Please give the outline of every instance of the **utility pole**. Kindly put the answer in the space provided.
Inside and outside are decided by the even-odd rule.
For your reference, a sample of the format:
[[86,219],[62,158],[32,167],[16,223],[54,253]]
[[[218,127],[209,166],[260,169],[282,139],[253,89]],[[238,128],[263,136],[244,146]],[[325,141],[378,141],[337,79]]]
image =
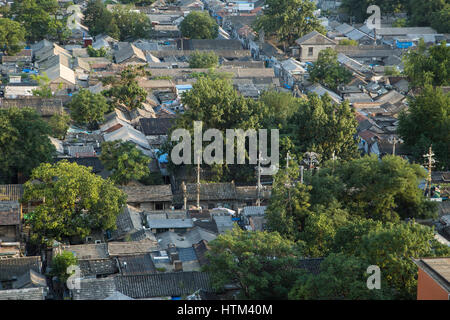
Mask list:
[[286,169],[290,168],[289,167],[289,160],[292,159],[290,156],[289,150],[287,153],[286,160]]
[[256,205],[259,206],[260,206],[260,193],[261,185],[260,181],[261,171],[261,167],[260,163],[261,159],[261,154],[260,152],[258,158],[257,175],[257,198]]
[[287,184],[288,192],[288,197],[289,205],[292,212],[291,195],[291,180],[289,174],[289,161],[291,158],[288,150],[286,158],[286,172],[288,180],[288,186]]
[[332,173],[334,173],[335,167],[335,161],[337,158],[335,154],[335,151],[333,151],[332,156],[333,166]]
[[432,167],[435,162],[434,158],[432,157],[435,155],[432,151],[432,146],[430,146],[427,154],[423,155],[423,157],[427,158],[428,172],[427,178],[426,179],[425,192],[425,196],[431,198],[431,191],[432,177],[431,173],[432,171]]
[[184,210],[187,210],[187,190],[185,182],[183,181],[181,185],[181,186],[183,193],[184,206],[183,207]]
[[394,136],[391,136],[388,141],[392,144],[393,144],[393,148],[392,155],[394,155],[395,157],[396,145],[397,143],[401,143],[405,142],[401,139]]
[[197,208],[200,208],[200,158],[198,155],[197,168]]
[[304,171],[304,167],[302,164],[300,167],[300,181],[302,185],[303,183],[303,177]]

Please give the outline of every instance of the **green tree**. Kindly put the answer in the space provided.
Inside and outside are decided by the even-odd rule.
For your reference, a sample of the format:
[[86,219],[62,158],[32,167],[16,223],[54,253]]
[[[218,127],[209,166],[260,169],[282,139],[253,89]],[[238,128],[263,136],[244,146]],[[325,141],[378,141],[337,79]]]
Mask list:
[[105,57],[107,54],[106,48],[102,47],[99,49],[98,50],[93,48],[90,44],[87,48],[88,55],[91,57]]
[[61,241],[65,238],[76,237],[84,238],[94,230],[114,230],[116,226],[116,217],[121,211],[126,202],[126,195],[114,186],[110,180],[105,180],[91,172],[90,168],[63,160],[55,164],[44,163],[33,170],[31,177],[24,185],[23,203],[42,200],[42,202],[33,209],[27,222],[30,228],[32,242],[50,245],[53,240]]
[[407,27],[408,23],[406,19],[404,18],[400,18],[396,20],[395,21],[392,25],[392,27],[399,27],[397,28]]
[[48,137],[51,131],[46,122],[38,115],[34,109],[28,108],[19,109],[15,107],[8,109],[0,109],[0,180],[4,183],[11,183],[11,179],[16,177],[18,173],[26,177],[31,173],[32,169],[36,167],[42,162],[51,161],[55,149]]
[[115,19],[112,12],[107,9],[105,4],[100,0],[90,0],[88,3],[84,12],[84,17],[83,24],[87,26],[91,35],[106,34],[116,39],[120,39],[120,32]]
[[278,232],[284,237],[291,240],[296,241],[300,239],[301,233],[304,229],[306,218],[311,215],[309,199],[311,187],[298,182],[299,176],[299,172],[298,165],[293,164],[287,169],[280,169],[276,175],[274,181],[270,201],[265,213],[269,230]]
[[311,203],[325,205],[334,200],[338,201],[353,215],[376,220],[397,222],[401,219],[412,218],[432,218],[436,216],[436,208],[435,204],[426,200],[418,186],[420,182],[426,175],[425,170],[417,164],[410,164],[400,157],[388,155],[379,160],[376,156],[372,155],[346,162],[338,161],[333,170],[330,164],[323,168],[316,174],[311,177],[307,176],[307,182],[312,186],[311,195]]
[[371,5],[376,5],[380,7],[381,13],[388,16],[398,12],[403,12],[408,6],[408,2],[411,0],[343,0],[341,7],[349,16],[354,18],[353,22],[362,23],[371,15],[367,13],[367,8]]
[[237,284],[240,288],[240,299],[286,299],[289,291],[298,274],[296,252],[293,243],[284,239],[277,233],[244,231],[235,227],[233,230],[221,235],[209,244],[211,248],[207,254],[210,263],[203,268],[211,275],[212,286],[219,291],[227,284]]
[[21,1],[14,1],[11,7],[10,15],[14,16],[14,20],[18,22],[23,26],[27,33],[26,39],[31,42],[32,42],[41,40],[54,31],[53,35],[57,34],[59,30],[63,34],[68,31],[64,23],[57,23],[57,17],[56,17],[59,6],[57,0],[23,0]]
[[21,26],[18,22],[11,20],[7,18],[0,18],[0,49],[5,51],[6,55],[14,55],[20,51],[24,48],[25,37],[26,31],[23,26]]
[[409,0],[407,10],[409,17],[409,22],[411,26],[420,26],[418,27],[426,26],[430,26],[432,23],[434,14],[443,10],[446,5],[447,1],[445,0],[429,0],[425,1],[415,0]]
[[414,88],[423,87],[429,80],[435,86],[446,86],[450,84],[450,47],[447,46],[445,41],[440,43],[427,49],[423,39],[421,39],[417,49],[408,51],[403,57],[404,65],[404,73],[408,76],[410,83],[410,87]]
[[346,39],[341,39],[343,40],[339,40],[339,45],[345,45],[354,46],[358,46],[358,42],[356,40]]
[[[170,134],[177,128],[182,128],[190,131],[193,137],[193,127],[194,121],[202,121],[202,131],[212,128],[219,130],[226,141],[226,129],[241,129],[245,131],[249,129],[255,129],[259,128],[263,114],[263,109],[261,104],[255,100],[246,98],[239,94],[233,87],[230,81],[218,78],[214,79],[207,77],[200,77],[193,86],[193,89],[185,93],[182,98],[183,105],[188,106],[187,110],[177,118],[175,124],[171,129]],[[254,178],[254,166],[224,163],[212,166],[212,181],[247,181]],[[169,143],[164,146],[164,151],[170,154],[175,143]],[[178,168],[170,162],[169,164],[172,171]],[[191,163],[195,163],[193,154]],[[248,152],[244,156],[248,159]],[[205,142],[204,147],[210,144]]]
[[67,113],[63,112],[65,113],[59,114],[55,114],[50,118],[48,123],[52,131],[52,136],[56,138],[64,140],[68,129],[69,129],[70,117]]
[[347,100],[340,104],[333,104],[328,95],[319,97],[313,93],[303,102],[301,106],[291,119],[290,124],[292,131],[292,136],[296,149],[297,153],[301,153],[313,151],[319,153],[321,157],[321,162],[332,158],[334,152],[335,156],[345,160],[353,159],[359,156],[357,145],[357,140],[355,139],[357,124],[354,111],[349,105]]
[[113,80],[113,85],[111,89],[105,91],[104,94],[107,97],[111,98],[113,105],[118,106],[122,106],[130,110],[133,110],[142,107],[142,103],[146,101],[147,97],[147,91],[140,87],[136,79],[138,76],[142,76],[147,75],[142,66],[127,66],[121,73],[120,81]]
[[50,80],[46,73],[45,72],[41,75],[37,75],[31,74],[31,79],[36,82],[37,82],[38,86],[39,86],[38,89],[33,89],[32,92],[34,96],[37,96],[45,98],[49,98],[53,96],[53,94],[52,90],[50,86]]
[[274,90],[270,90],[268,91],[264,91],[261,95],[260,100],[263,104],[265,108],[263,120],[262,125],[265,128],[276,128],[282,130],[287,128],[289,124],[289,120],[299,109],[303,101],[301,99],[293,97],[291,93],[287,92],[278,92]]
[[327,49],[320,51],[317,62],[313,66],[308,69],[311,81],[318,82],[331,89],[335,91],[338,85],[342,84],[346,84],[350,82],[352,78],[352,74],[349,70],[344,67],[340,65],[337,59],[337,52],[331,48],[327,48]]
[[314,14],[316,7],[315,2],[308,0],[267,0],[265,3],[266,7],[263,10],[263,15],[259,16],[255,23],[255,28],[260,33],[263,29],[266,34],[273,34],[281,41],[290,46],[295,45],[295,40],[315,30],[322,33],[326,33],[325,29]]
[[193,11],[188,14],[180,24],[180,30],[183,36],[184,37],[194,39],[215,39],[218,35],[218,24],[207,12]]
[[370,231],[368,235],[363,236],[359,249],[358,255],[367,261],[370,265],[377,265],[381,271],[382,277],[390,287],[394,289],[396,299],[415,299],[417,292],[417,267],[411,259],[439,256],[448,256],[450,253],[450,248],[438,243],[434,238],[434,232],[431,228],[412,222],[409,223],[391,224],[387,224],[383,229]]
[[219,60],[218,56],[213,52],[203,52],[195,51],[194,53],[189,56],[189,67],[192,68],[210,68],[218,66]]
[[98,123],[104,121],[104,115],[109,109],[109,107],[106,99],[103,95],[99,93],[95,94],[85,89],[81,89],[72,99],[68,105],[70,112],[71,117],[76,123],[81,124],[87,124],[91,128],[97,127]]
[[450,3],[447,3],[443,9],[439,11],[433,13],[431,22],[431,26],[439,33],[450,33]]
[[409,99],[409,105],[408,112],[401,113],[399,117],[399,126],[398,131],[405,143],[410,149],[415,160],[421,163],[423,160],[423,156],[428,150],[431,144],[437,159],[436,167],[447,171],[450,167],[450,93],[444,94],[441,88],[434,87],[430,84],[426,84],[420,94],[415,98]]
[[388,299],[392,298],[390,290],[382,283],[381,290],[369,290],[366,283],[368,275],[366,271],[369,264],[364,260],[359,257],[353,256],[348,256],[339,253],[337,254],[332,254],[327,257],[321,262],[319,275],[315,275],[305,272],[299,277],[289,294],[289,299],[296,300],[371,300]]
[[67,23],[67,19],[64,19],[58,20],[55,15],[55,18],[50,20],[49,24],[48,25],[48,29],[47,34],[50,39],[54,39],[60,43],[65,41],[72,35],[72,31],[68,28]]
[[[51,265],[51,275],[57,277],[61,282],[65,284],[71,275],[67,270],[70,266],[74,266],[78,265],[78,260],[71,251],[63,251],[63,252],[53,257]],[[72,274],[75,272],[74,270]]]
[[337,201],[334,201],[327,205],[328,206],[319,205],[312,208],[313,213],[307,216],[304,223],[304,229],[299,238],[305,242],[305,247],[303,254],[309,257],[323,257],[328,255],[336,233],[339,228],[347,224],[350,215],[347,210],[341,208],[342,205]]
[[133,11],[132,7],[128,6],[115,6],[112,12],[113,16],[119,30],[120,36],[120,41],[129,41],[144,38],[150,38],[152,35],[152,24],[146,13]]
[[111,171],[111,180],[117,184],[126,184],[132,180],[138,180],[150,174],[149,166],[150,160],[151,159],[144,155],[136,146],[136,145],[130,142],[111,141],[102,143],[101,148],[102,152],[101,153],[100,159],[107,170]]

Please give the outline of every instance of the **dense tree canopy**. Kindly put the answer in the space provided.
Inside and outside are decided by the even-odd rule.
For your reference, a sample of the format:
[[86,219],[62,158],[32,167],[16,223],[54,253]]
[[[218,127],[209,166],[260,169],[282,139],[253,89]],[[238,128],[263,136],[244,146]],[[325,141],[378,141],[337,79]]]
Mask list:
[[91,35],[106,34],[116,39],[120,39],[120,32],[112,12],[107,9],[102,0],[90,0],[87,5],[86,9],[84,12],[84,17],[83,24],[87,26]]
[[107,34],[112,37],[124,41],[129,41],[142,38],[150,38],[152,31],[152,25],[150,20],[146,14],[134,11],[132,6],[115,6],[112,11],[109,11],[101,0],[90,0],[84,12],[84,18],[83,23],[89,28],[90,34],[94,35],[103,34]]
[[426,84],[420,94],[415,98],[410,98],[408,111],[400,114],[398,131],[410,150],[414,158],[418,163],[422,164],[423,160],[423,155],[427,153],[431,145],[436,156],[437,163],[435,164],[436,168],[445,170],[450,168],[450,93],[444,94],[441,88],[432,86],[431,84]]
[[327,96],[318,97],[317,95],[313,94],[308,96],[307,100],[302,101],[301,106],[291,119],[290,124],[291,131],[296,153],[313,152],[320,154],[321,162],[332,158],[334,152],[335,156],[345,160],[357,158],[359,155],[357,148],[357,140],[355,139],[357,124],[354,111],[349,105],[347,101],[340,104],[333,104],[332,100]]
[[308,256],[323,256],[328,254],[332,246],[332,242],[338,229],[343,226],[349,221],[356,219],[372,219],[385,222],[392,221],[397,222],[401,219],[412,218],[424,218],[435,217],[436,211],[434,204],[426,200],[418,186],[425,173],[418,165],[411,165],[399,157],[387,156],[380,161],[374,156],[367,156],[360,159],[344,162],[340,161],[334,164],[325,163],[318,173],[312,175],[310,170],[305,175],[306,185],[299,182],[299,169],[295,162],[287,169],[280,169],[275,178],[270,201],[266,213],[267,223],[270,230],[278,232],[286,238],[296,241],[301,240],[308,244],[304,252]]
[[[429,26],[433,24],[433,20],[436,14],[439,15],[444,12],[446,4],[449,5],[447,0],[429,0],[425,1],[415,0],[409,0],[406,3],[406,7],[409,17],[409,26]],[[442,32],[448,33],[450,29],[447,29]],[[443,30],[441,25],[441,30]]]
[[81,124],[87,124],[91,128],[95,128],[98,124],[104,120],[104,115],[109,109],[109,107],[106,99],[103,95],[99,93],[95,94],[86,89],[81,89],[72,99],[68,105],[70,112],[71,117],[76,123]]
[[110,98],[113,106],[121,106],[131,110],[142,107],[142,103],[146,101],[147,97],[147,91],[138,85],[137,76],[142,76],[147,75],[142,66],[129,66],[122,71],[120,75],[120,80],[113,79],[112,83],[112,87],[102,93],[106,96]]
[[[260,103],[252,99],[246,98],[239,94],[233,87],[230,81],[218,78],[214,79],[207,77],[200,77],[197,82],[193,85],[193,89],[185,93],[182,99],[183,104],[187,106],[187,110],[176,119],[176,124],[172,127],[171,132],[179,127],[190,131],[193,137],[193,129],[194,121],[202,121],[202,131],[204,132],[210,128],[217,129],[222,132],[225,145],[226,139],[226,129],[241,129],[245,131],[248,129],[258,129],[263,115],[263,109]],[[254,178],[254,166],[230,164],[225,163],[224,165],[214,165],[212,169],[215,175],[211,179],[218,181],[228,181],[232,180],[247,181]],[[170,153],[175,143],[170,143],[163,148]],[[195,154],[192,154],[192,162],[193,164]],[[204,145],[205,147],[210,143],[205,141]]]
[[78,259],[75,257],[73,252],[69,251],[63,251],[63,252],[53,257],[51,264],[51,275],[57,277],[62,283],[66,283],[71,274],[67,272],[69,267],[73,265],[78,265]]
[[347,69],[343,66],[341,66],[337,60],[337,52],[331,48],[328,48],[319,52],[318,60],[317,60],[312,67],[308,68],[309,73],[311,81],[318,82],[331,89],[335,91],[338,85],[342,84],[346,84],[350,82],[352,78],[352,73]]
[[210,68],[218,66],[219,60],[217,55],[213,52],[204,52],[196,51],[190,55],[189,58],[189,67],[192,68]]
[[64,140],[67,132],[69,128],[70,118],[71,117],[65,112],[61,114],[56,114],[54,115],[50,118],[48,123],[52,131],[52,136],[56,138]]
[[437,45],[427,48],[422,38],[416,50],[411,50],[406,53],[404,57],[404,72],[408,77],[410,81],[410,86],[414,88],[423,87],[428,80],[435,86],[446,86],[450,84],[450,48],[443,42]]
[[50,86],[50,80],[46,73],[44,72],[43,74],[37,75],[32,74],[30,78],[38,84],[38,88],[32,90],[32,92],[34,96],[38,96],[44,98],[49,98],[53,96],[53,94],[52,90]]
[[67,27],[65,20],[58,20],[57,15],[59,7],[57,0],[24,0],[22,1],[14,1],[11,7],[10,15],[13,16],[15,21],[20,22],[26,31],[27,35],[26,36],[27,40],[32,42],[41,40],[49,36],[60,41],[65,40],[70,32]]
[[397,221],[408,218],[428,218],[435,217],[436,207],[424,198],[423,193],[419,188],[419,184],[426,174],[424,169],[416,164],[410,164],[400,157],[388,155],[380,159],[373,155],[346,162],[338,161],[333,169],[331,163],[310,178],[311,189],[311,200],[313,204],[327,204],[334,200],[338,201],[354,215],[384,221]]
[[192,11],[184,18],[180,25],[180,30],[183,36],[184,37],[194,39],[215,39],[218,35],[218,25],[216,21],[206,12]]
[[84,238],[94,230],[112,230],[116,228],[116,217],[121,211],[126,202],[126,195],[114,186],[110,180],[105,180],[91,172],[90,168],[63,160],[55,164],[44,163],[33,170],[30,180],[24,184],[24,191],[23,202],[33,201],[42,201],[39,205],[35,206],[27,222],[30,227],[32,241],[36,243],[49,244],[54,240],[61,241],[65,238],[76,237]]
[[298,272],[297,265],[296,251],[293,243],[283,238],[277,233],[244,231],[235,227],[232,231],[222,235],[208,244],[211,248],[207,254],[209,262],[204,268],[210,273],[213,287],[220,291],[227,284],[236,284],[241,288],[240,299],[286,299],[291,285],[295,280]]
[[112,13],[120,34],[120,41],[130,41],[138,39],[146,38],[150,38],[152,34],[152,24],[146,13],[133,11],[131,7],[125,6],[127,7],[114,7]]
[[294,44],[297,39],[315,30],[325,34],[325,29],[314,14],[316,7],[315,2],[308,0],[268,0],[264,3],[266,7],[263,10],[263,15],[259,16],[255,24],[255,28],[260,32],[264,31],[265,34],[270,35],[275,35],[277,39],[288,44],[289,46]]
[[18,173],[22,174],[26,177],[31,173],[32,169],[36,167],[42,162],[51,161],[55,149],[48,137],[51,131],[46,122],[38,115],[34,109],[28,108],[19,109],[14,107],[9,109],[0,109],[0,180],[4,183],[11,183]]
[[361,239],[357,254],[364,259],[371,265],[375,265],[380,268],[382,277],[393,290],[396,299],[415,299],[417,294],[417,267],[411,259],[418,258],[440,256],[448,256],[450,253],[450,248],[437,242],[434,237],[435,235],[433,229],[413,222],[396,224],[389,223],[379,230],[372,230]]
[[106,48],[102,47],[98,49],[94,49],[90,44],[87,48],[87,51],[90,57],[105,57],[107,54]]
[[100,158],[105,168],[112,173],[111,180],[117,184],[126,184],[132,180],[138,180],[150,174],[149,167],[150,159],[141,152],[134,143],[128,142],[112,141],[102,143],[101,148],[102,152]]
[[4,50],[6,54],[10,55],[14,55],[18,52],[24,48],[25,39],[26,31],[23,26],[19,23],[10,19],[6,18],[0,18],[0,50]]
[[320,266],[320,272],[317,276],[307,272],[303,272],[297,279],[295,284],[289,294],[289,299],[296,300],[364,300],[381,299],[385,300],[391,298],[390,291],[383,282],[381,286],[381,290],[369,290],[366,283],[368,275],[366,272],[369,264],[360,257],[352,256],[347,256],[340,253],[334,254],[327,256]]

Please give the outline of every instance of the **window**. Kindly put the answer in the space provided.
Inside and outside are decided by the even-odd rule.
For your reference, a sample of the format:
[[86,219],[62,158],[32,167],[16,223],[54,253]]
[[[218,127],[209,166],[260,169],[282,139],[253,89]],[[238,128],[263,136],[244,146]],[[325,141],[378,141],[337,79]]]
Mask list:
[[313,50],[314,48],[313,47],[309,47],[308,50],[308,56],[312,56],[313,54]]
[[163,203],[161,202],[156,202],[155,205],[155,210],[163,210]]

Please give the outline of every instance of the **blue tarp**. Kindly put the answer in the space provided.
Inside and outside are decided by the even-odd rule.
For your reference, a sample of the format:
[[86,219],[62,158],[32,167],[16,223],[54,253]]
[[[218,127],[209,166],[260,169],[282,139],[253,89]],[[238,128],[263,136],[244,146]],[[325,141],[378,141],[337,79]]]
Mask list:
[[160,151],[159,149],[155,149],[155,154],[158,158],[158,162],[163,163],[168,163],[168,155],[167,153],[161,154],[159,157],[158,154]]
[[400,49],[404,49],[409,48],[413,46],[413,42],[411,41],[406,42],[406,41],[404,42],[396,41],[396,47]]

